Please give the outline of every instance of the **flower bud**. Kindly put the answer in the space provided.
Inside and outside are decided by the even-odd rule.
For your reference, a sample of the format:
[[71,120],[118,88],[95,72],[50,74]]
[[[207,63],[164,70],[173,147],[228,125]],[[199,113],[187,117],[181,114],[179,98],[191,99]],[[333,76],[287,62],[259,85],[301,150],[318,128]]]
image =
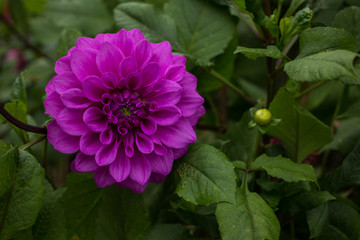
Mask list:
[[272,118],[271,112],[267,109],[260,109],[256,111],[254,117],[254,122],[260,125],[265,125],[271,122]]

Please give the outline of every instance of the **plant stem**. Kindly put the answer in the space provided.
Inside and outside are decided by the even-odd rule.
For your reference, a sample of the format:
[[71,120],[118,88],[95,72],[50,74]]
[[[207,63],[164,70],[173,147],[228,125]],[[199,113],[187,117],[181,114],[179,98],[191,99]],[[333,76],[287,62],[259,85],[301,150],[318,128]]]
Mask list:
[[273,98],[274,86],[274,78],[272,76],[272,58],[267,57],[266,59],[267,63],[267,67],[268,75],[267,73],[268,78],[267,85],[267,96],[266,107],[268,108]]
[[47,165],[47,151],[48,141],[47,137],[43,143],[43,150],[42,148],[43,152],[42,151],[43,158],[42,165],[46,173]]
[[241,97],[250,104],[254,106],[257,104],[255,100],[254,100],[248,96],[240,89],[233,84],[221,75],[219,73],[212,69],[210,72],[208,72],[210,75],[227,86]]
[[295,99],[299,99],[307,94],[311,92],[317,88],[325,84],[326,83],[328,83],[328,81],[322,81],[317,83],[316,83],[307,88],[303,91],[297,95],[296,94]]
[[247,171],[250,171],[250,169],[249,169],[252,163],[256,158],[258,154],[261,142],[261,137],[262,135],[258,129],[257,134],[255,144],[254,154],[253,155],[249,162],[247,164]]
[[37,133],[43,134],[47,134],[47,130],[46,127],[39,127],[31,125],[28,124],[18,120],[18,119],[13,116],[6,110],[2,104],[0,104],[0,114],[4,116],[9,122],[21,129],[32,132]]
[[24,150],[40,142],[45,139],[46,139],[46,137],[48,136],[44,135],[39,138],[33,140],[23,145],[18,149],[20,150]]

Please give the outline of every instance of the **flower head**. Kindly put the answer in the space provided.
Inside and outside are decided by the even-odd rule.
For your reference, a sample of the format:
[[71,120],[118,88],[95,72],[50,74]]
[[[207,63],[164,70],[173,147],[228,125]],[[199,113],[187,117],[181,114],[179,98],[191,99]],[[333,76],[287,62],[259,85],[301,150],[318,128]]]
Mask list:
[[169,42],[164,42],[156,44],[148,42],[139,30],[135,29],[130,31],[122,30],[115,34],[100,34],[93,38],[80,37],[75,46],[69,50],[68,55],[61,58],[56,62],[55,69],[57,75],[52,78],[46,88],[48,96],[45,101],[46,113],[55,119],[48,124],[48,139],[58,151],[65,153],[78,153],[71,165],[73,171],[82,172],[94,172],[94,178],[99,188],[114,184],[130,188],[136,192],[142,192],[149,182],[161,182],[171,170],[174,159],[181,157],[186,151],[189,144],[196,141],[194,127],[199,118],[204,114],[203,99],[196,91],[196,78],[185,70],[185,57],[173,54]]

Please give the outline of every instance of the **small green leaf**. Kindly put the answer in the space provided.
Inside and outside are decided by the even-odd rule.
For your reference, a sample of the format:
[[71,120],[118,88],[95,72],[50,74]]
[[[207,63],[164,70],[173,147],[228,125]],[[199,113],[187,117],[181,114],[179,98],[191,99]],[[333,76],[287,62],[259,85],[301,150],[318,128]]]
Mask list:
[[265,154],[262,154],[251,164],[250,169],[253,170],[265,170],[270,176],[282,179],[288,182],[309,181],[317,183],[316,175],[314,170],[312,166],[307,164],[295,163],[289,159],[285,158],[281,156],[274,157],[270,157]]
[[302,58],[294,60],[286,64],[284,69],[288,76],[293,80],[303,82],[308,82],[328,80],[334,80],[340,78],[348,78],[356,80],[358,78],[356,75],[354,65],[354,61],[358,54],[345,50],[336,50],[334,51],[324,52],[312,55]]
[[349,33],[343,30],[329,27],[316,27],[303,31],[300,37],[300,52],[297,59],[325,51],[329,51],[341,49],[345,50],[354,51],[357,47],[353,36]]
[[287,17],[293,14],[300,6],[302,4],[306,1],[304,0],[292,0],[289,7],[286,12],[284,16]]
[[11,90],[10,97],[14,100],[18,99],[22,101],[25,105],[27,108],[28,103],[26,91],[26,87],[24,79],[24,73],[21,73],[19,77],[16,78],[15,82],[14,82]]
[[57,50],[57,54],[58,58],[62,57],[67,55],[68,51],[71,47],[75,46],[76,42],[77,39],[82,36],[82,34],[79,30],[75,29],[69,29],[67,28],[63,30],[60,36]]
[[245,170],[247,169],[246,163],[241,161],[234,161],[230,162],[232,163],[234,167],[238,169]]
[[270,57],[275,59],[279,59],[286,58],[286,56],[281,53],[279,49],[275,46],[269,45],[266,49],[256,48],[248,48],[240,46],[238,46],[234,53],[234,54],[238,53],[242,53],[243,54],[248,58],[254,60],[260,57]]
[[325,203],[316,208],[307,211],[306,213],[308,226],[309,226],[310,234],[310,239],[312,239],[320,236],[328,224],[329,218],[328,208],[328,204],[326,203]]
[[179,196],[184,198],[185,200],[195,204],[207,205],[224,201],[233,203],[235,200],[235,189],[236,185],[235,180],[234,168],[225,155],[217,149],[209,145],[201,144],[197,144],[190,146],[189,150],[179,163],[175,176],[176,176],[176,192]]
[[236,193],[236,203],[234,204],[222,202],[217,205],[216,213],[216,217],[219,224],[220,233],[223,240],[262,240],[266,239],[271,240],[278,240],[280,233],[280,226],[279,222],[270,206],[256,193],[252,192],[249,192],[243,181],[242,187],[238,189]]

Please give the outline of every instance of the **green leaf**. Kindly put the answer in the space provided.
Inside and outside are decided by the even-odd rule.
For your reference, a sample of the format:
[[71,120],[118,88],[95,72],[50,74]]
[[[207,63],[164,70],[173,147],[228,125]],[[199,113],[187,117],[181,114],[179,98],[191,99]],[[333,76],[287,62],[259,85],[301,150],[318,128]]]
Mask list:
[[329,51],[341,49],[346,50],[353,51],[357,48],[354,37],[349,33],[343,30],[329,27],[316,27],[303,31],[300,37],[300,52],[297,59],[325,51]]
[[47,0],[22,0],[24,5],[24,6],[28,12],[35,13],[41,13],[43,10],[44,6],[47,2]]
[[[14,100],[10,102],[5,104],[4,108],[11,114],[16,118],[21,121],[25,123],[27,122],[27,108],[25,104],[20,100]],[[28,132],[25,131],[19,128],[12,124],[11,125],[16,132],[25,144],[25,142],[28,142]]]
[[286,12],[284,16],[287,17],[293,14],[296,10],[296,9],[300,7],[300,5],[304,3],[306,1],[304,0],[292,0],[289,7]]
[[[11,149],[11,146],[4,141],[2,140],[0,140],[0,157],[6,153],[7,151]],[[1,173],[0,175],[0,179],[2,175],[3,176]],[[1,185],[1,180],[0,183]],[[1,190],[1,186],[0,188]]]
[[195,204],[207,205],[224,201],[233,203],[235,200],[235,190],[236,186],[235,179],[234,168],[225,155],[217,149],[209,145],[201,144],[190,145],[189,150],[179,163],[175,176],[176,178],[176,192],[179,196],[184,198],[185,200]]
[[283,156],[270,157],[265,154],[262,154],[251,164],[250,169],[253,170],[265,170],[270,176],[282,179],[288,182],[309,181],[317,183],[316,175],[314,170],[312,166],[307,164],[295,163],[289,159],[282,157]]
[[57,1],[50,1],[45,7],[44,11],[49,19],[53,21],[57,25],[61,27],[68,28],[74,28],[78,29],[83,32],[87,35],[94,35],[104,31],[108,30],[112,27],[113,23],[112,18],[102,1],[98,0],[89,0],[85,1],[81,0],[61,0]]
[[67,55],[68,51],[71,47],[75,46],[77,39],[82,36],[82,34],[79,30],[75,29],[69,29],[67,28],[63,30],[60,36],[57,50],[57,54],[58,58],[62,57]]
[[129,30],[136,28],[140,29],[146,38],[151,42],[156,42],[169,41],[174,44],[177,40],[177,36],[176,27],[174,20],[169,16],[165,14],[159,9],[150,4],[146,3],[130,2],[118,5],[114,11],[114,17],[116,25],[122,28]]
[[242,53],[243,54],[248,58],[254,60],[260,57],[270,57],[275,59],[279,59],[286,58],[286,56],[282,54],[280,50],[275,46],[269,45],[266,49],[256,48],[248,48],[240,46],[238,46],[234,53],[234,54],[238,53]]
[[256,193],[249,191],[243,181],[242,187],[236,191],[236,203],[234,204],[222,202],[217,205],[216,214],[222,239],[225,240],[262,240],[266,239],[271,240],[279,240],[280,226],[279,222],[270,206]]
[[46,188],[45,198],[37,220],[32,228],[33,238],[37,240],[66,240],[66,233],[64,212],[63,208],[60,202],[60,200],[64,193],[66,189],[65,188],[61,188],[54,191],[51,185],[44,178],[44,185]]
[[144,238],[143,240],[158,240],[162,239],[181,240],[190,239],[190,236],[188,230],[182,226],[178,224],[156,224],[151,230]]
[[61,200],[64,208],[67,232],[67,238],[77,237],[80,239],[94,240],[111,239],[125,239],[130,240],[141,239],[148,229],[149,223],[148,217],[145,211],[141,195],[136,194],[128,189],[124,189],[113,186],[102,189],[97,187],[91,174],[70,174],[63,187],[67,189]]
[[353,151],[346,157],[341,166],[334,171],[327,173],[324,178],[320,183],[323,189],[325,189],[331,192],[336,192],[346,187],[355,186],[360,185],[360,142],[358,142]]
[[328,204],[326,203],[325,203],[316,208],[311,209],[306,212],[308,227],[309,225],[310,235],[310,239],[312,239],[320,236],[323,231],[328,224],[329,218],[328,208]]
[[45,189],[43,185],[44,171],[35,158],[27,152],[18,150],[16,147],[10,150],[0,158],[1,179],[0,196],[0,240],[13,238],[15,234],[32,226],[35,222],[43,202],[45,193]]
[[253,156],[255,149],[256,142],[256,138],[258,133],[257,127],[251,128],[248,127],[248,124],[252,119],[250,112],[249,111],[244,113],[242,118],[240,121],[229,128],[224,137],[224,140],[231,140],[223,146],[222,149],[228,156],[232,160],[239,160],[247,163]]
[[204,0],[184,0],[180,1],[176,0],[169,0],[169,3],[164,6],[165,12],[175,20],[177,27],[178,43],[180,47],[179,50],[176,44],[172,43],[176,48],[180,52],[187,56],[198,65],[207,66],[211,64],[210,60],[216,56],[224,52],[224,50],[234,35],[235,27],[231,17],[227,11],[223,11],[216,6]]
[[330,128],[323,123],[309,112],[301,107],[298,103],[294,101],[291,93],[284,88],[281,88],[278,92],[271,104],[269,109],[273,116],[272,118],[281,119],[281,122],[276,126],[269,129],[268,134],[278,138],[283,142],[286,148],[289,158],[297,162],[301,162],[309,153],[322,147],[332,140]]
[[27,108],[28,103],[26,91],[26,87],[24,79],[24,73],[21,73],[19,77],[17,77],[13,84],[11,91],[10,96],[13,100],[18,99],[22,101],[25,105]]
[[8,1],[8,5],[12,21],[13,21],[14,26],[17,30],[23,34],[26,34],[28,29],[28,14],[25,8],[24,3],[26,1],[20,0],[10,0],[12,1]]
[[358,24],[360,21],[360,7],[353,6],[346,8],[345,8],[337,13],[333,22],[331,26],[342,29],[352,34],[354,37],[358,46],[357,50],[358,49],[360,48],[360,30],[358,26]]
[[354,104],[350,105],[348,109],[343,113],[337,117],[338,119],[345,118],[349,118],[353,117],[360,118],[360,101],[355,102]]

